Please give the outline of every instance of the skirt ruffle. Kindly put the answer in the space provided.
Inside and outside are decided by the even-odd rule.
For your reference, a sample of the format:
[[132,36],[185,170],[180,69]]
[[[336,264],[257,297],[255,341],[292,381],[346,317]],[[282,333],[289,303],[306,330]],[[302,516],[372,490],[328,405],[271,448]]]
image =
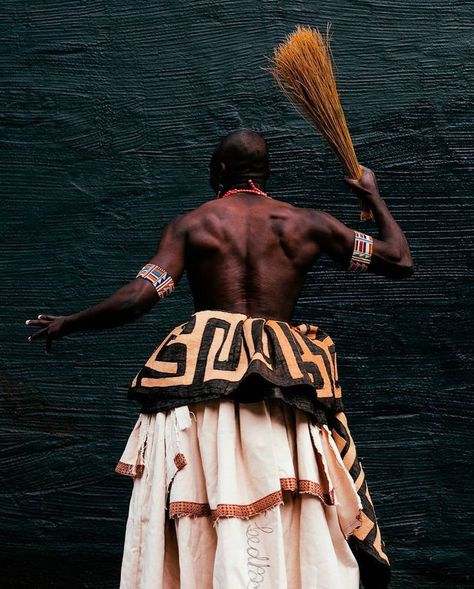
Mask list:
[[353,481],[343,463],[328,426],[317,424],[312,416],[277,399],[268,399],[254,403],[239,404],[229,400],[208,401],[154,414],[140,414],[116,469],[118,473],[133,477],[134,481],[126,530],[120,589],[198,589],[226,589],[239,587],[359,589],[359,567],[346,540],[361,523],[361,502]]

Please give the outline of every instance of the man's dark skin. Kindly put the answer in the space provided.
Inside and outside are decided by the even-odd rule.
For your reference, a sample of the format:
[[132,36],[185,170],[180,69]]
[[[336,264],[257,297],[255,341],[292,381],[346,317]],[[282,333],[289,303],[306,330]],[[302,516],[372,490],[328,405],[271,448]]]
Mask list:
[[[148,261],[167,270],[177,285],[186,269],[196,310],[219,310],[290,322],[307,273],[322,253],[326,253],[338,264],[348,268],[354,246],[354,231],[325,211],[296,207],[288,203],[251,193],[242,192],[223,199],[213,199],[194,210],[176,217],[164,229],[156,254]],[[53,340],[78,331],[112,328],[132,321],[151,310],[159,298],[152,284],[141,278],[135,278],[99,304],[68,316],[39,315],[26,323],[40,328],[28,340],[46,339],[46,352],[50,351]],[[374,237],[372,259],[367,271],[395,279],[402,279],[413,275],[414,266],[406,238],[379,193],[375,174],[365,166],[360,180],[345,179],[356,195],[372,209],[378,231],[378,238]],[[264,191],[269,173],[268,149],[265,140],[258,134],[244,130],[229,135],[219,143],[211,159],[210,182],[216,194],[236,188],[249,188],[248,179]],[[372,226],[363,230],[372,235]]]

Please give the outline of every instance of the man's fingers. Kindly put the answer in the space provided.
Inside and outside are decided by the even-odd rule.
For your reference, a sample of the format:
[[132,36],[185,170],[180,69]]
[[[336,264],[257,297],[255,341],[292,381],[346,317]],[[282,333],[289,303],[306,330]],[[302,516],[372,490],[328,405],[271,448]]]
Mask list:
[[44,314],[39,314],[36,319],[27,319],[24,324],[31,325],[36,325],[41,324],[40,322],[42,321],[46,321],[50,322],[58,318],[59,317],[55,316]]
[[26,326],[27,325],[38,326],[44,326],[50,323],[50,321],[45,319],[29,319],[25,321]]
[[52,321],[59,317],[47,314],[38,314],[36,319],[28,319],[24,322],[27,324],[33,324],[39,320],[42,321]]
[[345,182],[349,184],[350,185],[358,184],[358,181],[359,180],[348,177],[345,177]]
[[32,341],[39,338],[46,336],[48,332],[49,327],[45,327],[45,328],[38,331],[28,337],[28,341]]
[[355,179],[347,177],[345,177],[345,181],[348,186],[355,189],[360,189],[362,188],[360,184],[359,179]]

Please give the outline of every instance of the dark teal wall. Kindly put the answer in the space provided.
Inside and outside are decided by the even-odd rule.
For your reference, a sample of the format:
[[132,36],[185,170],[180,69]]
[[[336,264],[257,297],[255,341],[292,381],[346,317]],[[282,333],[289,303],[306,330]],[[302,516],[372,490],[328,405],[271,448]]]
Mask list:
[[66,314],[96,303],[132,278],[154,252],[164,222],[212,197],[207,184],[207,162],[216,138],[242,125],[263,132],[271,147],[273,175],[269,192],[299,205],[325,209],[355,229],[376,232],[373,226],[359,222],[357,204],[345,187],[338,164],[315,132],[277,92],[269,75],[261,69],[274,45],[298,23],[322,27],[332,21],[340,91],[360,161],[377,171],[383,196],[409,238],[416,265],[415,277],[402,282],[338,271],[324,258],[310,275],[295,318],[317,323],[335,339],[347,409],[394,570],[394,589],[468,588],[472,495],[468,493],[472,463],[467,450],[472,439],[472,407],[467,389],[472,331],[468,319],[473,306],[467,280],[470,264],[472,193],[468,114],[472,111],[468,70],[470,13],[469,2],[386,0],[281,1],[277,0],[162,2],[96,0],[2,1],[1,100],[0,126],[2,211],[1,396],[1,585],[6,588],[117,588],[131,481],[113,473],[139,409],[125,398],[129,381],[167,331],[192,313],[192,302],[185,281],[172,297],[137,322],[114,331],[72,336],[56,344],[51,355],[44,355],[42,344],[29,344],[24,320],[42,312]]

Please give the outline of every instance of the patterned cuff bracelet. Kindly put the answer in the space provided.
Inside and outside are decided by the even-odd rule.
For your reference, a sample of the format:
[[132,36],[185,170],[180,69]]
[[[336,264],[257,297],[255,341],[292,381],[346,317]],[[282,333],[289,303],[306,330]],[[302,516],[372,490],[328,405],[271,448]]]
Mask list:
[[136,277],[144,278],[152,283],[158,295],[161,299],[171,294],[175,288],[174,282],[171,276],[162,268],[154,264],[148,263],[137,273]]
[[373,237],[358,231],[354,231],[355,234],[353,251],[348,271],[367,271],[369,265],[371,260],[373,248]]

